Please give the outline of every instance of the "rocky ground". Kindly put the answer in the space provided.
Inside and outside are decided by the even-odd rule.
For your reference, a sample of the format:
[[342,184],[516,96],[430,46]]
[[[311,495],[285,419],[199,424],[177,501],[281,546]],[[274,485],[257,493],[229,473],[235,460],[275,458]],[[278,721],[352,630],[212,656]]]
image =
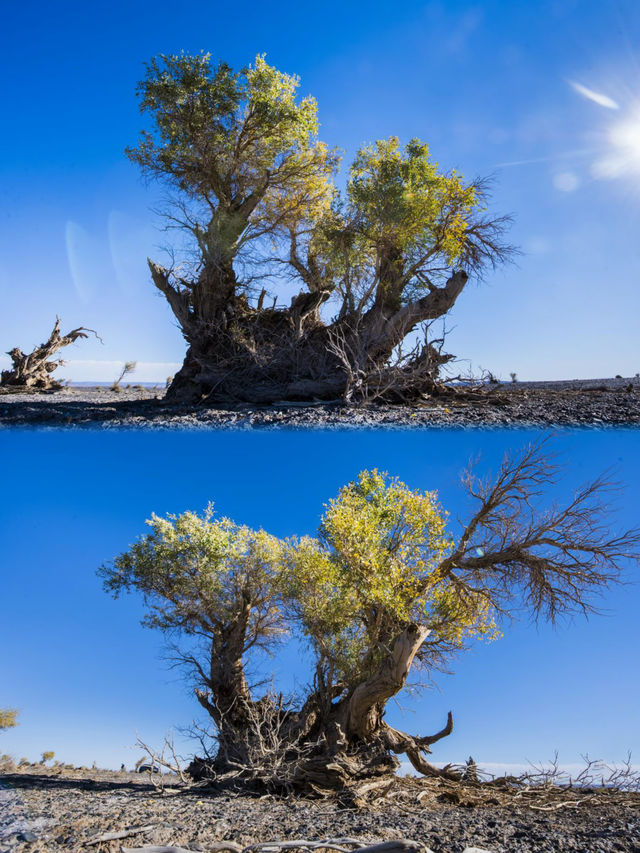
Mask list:
[[305,405],[285,403],[268,406],[241,406],[225,409],[204,405],[189,406],[170,404],[164,400],[164,389],[139,386],[125,386],[117,393],[106,387],[68,387],[56,392],[22,393],[0,390],[0,427],[41,426],[199,428],[267,428],[278,427],[311,428],[438,427],[591,425],[600,426],[640,425],[640,377],[558,382],[525,382],[491,385],[430,398],[414,406],[379,404],[352,406],[336,403]]
[[[320,839],[348,837],[371,843],[397,838],[413,839],[434,853],[462,853],[474,848],[489,852],[548,853],[564,851],[637,853],[640,849],[640,793],[623,794],[609,791],[558,792],[552,800],[509,795],[506,800],[496,792],[481,797],[471,794],[455,795],[435,786],[434,780],[399,782],[399,795],[354,808],[338,807],[330,801],[239,796],[228,792],[209,792],[198,788],[157,790],[147,776],[109,771],[66,770],[29,766],[0,774],[0,851],[13,853],[69,850],[102,852],[167,844],[196,851],[210,851],[220,841],[231,841],[244,847],[254,843],[287,839]],[[122,833],[118,839],[99,839],[107,833]]]

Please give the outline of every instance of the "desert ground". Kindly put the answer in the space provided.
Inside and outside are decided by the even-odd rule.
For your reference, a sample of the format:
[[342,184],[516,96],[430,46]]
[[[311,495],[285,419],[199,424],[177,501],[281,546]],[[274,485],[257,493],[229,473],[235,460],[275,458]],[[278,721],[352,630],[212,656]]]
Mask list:
[[225,408],[214,408],[205,401],[197,405],[172,404],[164,399],[164,388],[128,385],[117,391],[98,386],[69,386],[57,391],[28,393],[0,390],[0,427],[40,426],[47,427],[74,426],[82,427],[231,428],[315,427],[332,428],[515,426],[619,426],[640,424],[640,377],[611,379],[575,380],[560,382],[522,382],[494,384],[471,389],[459,387],[442,396],[433,396],[412,406],[378,403],[347,405],[337,402],[311,404],[281,403],[268,406],[242,405]]
[[425,853],[463,853],[474,848],[491,853],[553,853],[563,851],[638,853],[640,849],[640,793],[624,793],[607,790],[557,791],[543,796],[524,791],[517,796],[503,794],[499,788],[452,787],[437,780],[400,779],[396,787],[377,800],[339,805],[332,801],[286,796],[242,795],[230,790],[174,787],[168,777],[162,792],[147,774],[79,769],[71,770],[31,765],[0,774],[0,850],[13,853],[70,850],[103,852],[142,848],[159,851],[167,846],[196,851],[213,851],[222,842],[232,842],[229,848],[239,850],[253,844],[277,840],[353,838],[366,845],[399,838],[418,841]]

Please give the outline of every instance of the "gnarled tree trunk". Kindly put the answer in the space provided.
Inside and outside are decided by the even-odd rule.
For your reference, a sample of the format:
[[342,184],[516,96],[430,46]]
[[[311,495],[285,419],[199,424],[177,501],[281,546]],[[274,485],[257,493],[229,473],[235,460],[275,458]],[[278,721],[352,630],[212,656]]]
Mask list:
[[442,364],[449,360],[427,344],[401,367],[390,364],[395,349],[419,323],[440,318],[452,308],[468,279],[464,271],[454,273],[444,286],[432,289],[425,297],[404,307],[399,299],[377,300],[363,316],[344,313],[331,323],[324,323],[319,311],[332,292],[320,289],[298,294],[287,309],[250,307],[243,296],[235,296],[232,270],[214,268],[196,284],[171,282],[168,270],[148,260],[155,286],[165,295],[189,345],[183,365],[173,379],[166,395],[171,400],[215,404],[235,402],[271,403],[283,400],[307,401],[349,397],[357,387],[362,396],[396,398],[416,395],[432,388]]
[[80,327],[71,331],[64,336],[60,334],[60,318],[58,317],[48,340],[26,355],[17,347],[7,352],[14,364],[10,370],[3,371],[0,375],[0,386],[26,389],[53,390],[61,388],[62,384],[52,378],[51,374],[65,362],[61,359],[53,360],[53,355],[61,349],[81,338],[87,338],[89,333],[96,334],[92,330]]
[[[442,731],[430,736],[413,736],[390,727],[384,720],[385,704],[404,687],[414,658],[429,633],[425,627],[410,624],[396,639],[389,653],[374,674],[335,701],[327,703],[317,693],[310,696],[300,711],[285,709],[269,696],[255,702],[240,698],[234,707],[245,707],[245,716],[228,725],[218,716],[214,717],[219,733],[220,744],[217,759],[210,763],[197,758],[190,768],[194,776],[201,777],[212,771],[230,771],[243,778],[272,787],[291,787],[306,789],[340,790],[355,783],[393,775],[399,765],[398,754],[405,753],[415,768],[421,773],[436,775],[441,772],[425,759],[431,745],[451,733],[453,725],[451,713]],[[230,735],[235,745],[233,757],[229,760],[227,741]]]

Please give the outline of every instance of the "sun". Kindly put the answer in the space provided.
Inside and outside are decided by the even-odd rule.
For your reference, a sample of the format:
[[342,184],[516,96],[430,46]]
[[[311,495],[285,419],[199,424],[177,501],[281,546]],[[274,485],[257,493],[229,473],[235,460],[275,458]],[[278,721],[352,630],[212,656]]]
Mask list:
[[591,168],[592,175],[596,178],[620,178],[633,175],[640,175],[640,110],[608,126],[605,134],[606,144],[605,148],[593,162]]
[[587,87],[574,81],[568,81],[571,87],[581,96],[605,109],[610,116],[613,111],[617,120],[607,122],[600,132],[601,143],[590,170],[594,178],[621,178],[632,175],[640,175],[640,103],[637,98],[629,98],[626,103],[620,103],[606,94]]
[[620,157],[627,160],[629,165],[633,165],[636,169],[640,169],[640,114],[627,121],[612,126],[609,133],[610,144]]

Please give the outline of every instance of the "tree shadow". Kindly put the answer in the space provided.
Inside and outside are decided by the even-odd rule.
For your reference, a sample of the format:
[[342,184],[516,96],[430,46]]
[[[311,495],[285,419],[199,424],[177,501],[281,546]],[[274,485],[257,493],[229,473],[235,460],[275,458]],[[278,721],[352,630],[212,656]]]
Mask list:
[[34,789],[46,791],[83,791],[112,792],[125,790],[135,793],[147,793],[155,790],[154,786],[148,781],[130,779],[96,778],[95,776],[87,778],[62,774],[58,775],[53,775],[37,772],[11,773],[0,774],[0,786],[16,790],[23,790]]

